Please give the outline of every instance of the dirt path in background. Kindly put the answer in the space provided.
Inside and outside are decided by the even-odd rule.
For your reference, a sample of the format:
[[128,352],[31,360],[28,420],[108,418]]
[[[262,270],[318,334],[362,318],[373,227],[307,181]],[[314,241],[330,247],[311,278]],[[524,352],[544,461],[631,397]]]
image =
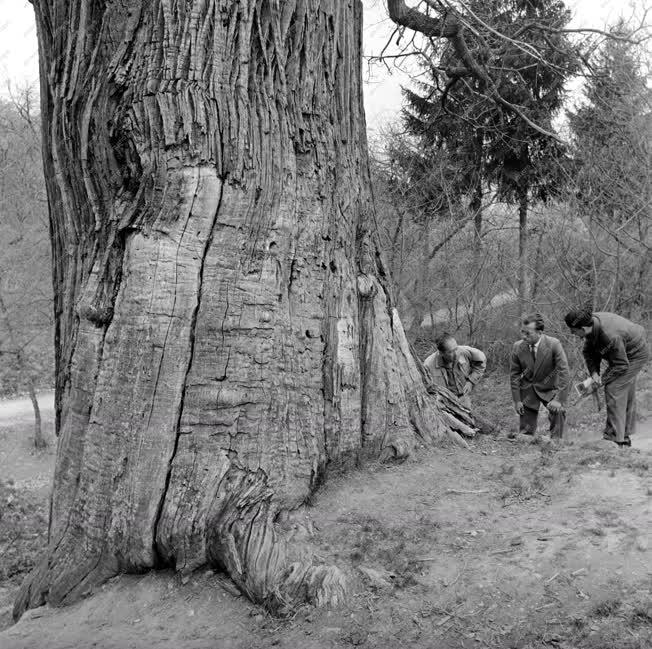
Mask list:
[[[24,421],[32,421],[34,416],[32,404],[29,398],[12,399],[0,400],[0,425],[9,425]],[[53,416],[54,406],[54,391],[48,391],[38,394],[37,398],[42,415],[47,418]]]
[[54,406],[54,393],[51,391],[38,394],[39,407],[41,412],[43,433],[49,447],[44,451],[37,451],[33,444],[33,434],[34,416],[31,400],[24,398],[0,401],[0,478],[12,481],[18,489],[26,489],[45,499],[48,497],[52,479],[56,446],[56,440],[53,430]]
[[642,649],[652,647],[652,477],[652,418],[644,421],[632,449],[623,450],[597,439],[556,447],[490,438],[477,439],[469,452],[449,449],[428,452],[399,466],[376,466],[329,481],[314,499],[309,513],[315,525],[316,560],[339,565],[349,572],[353,589],[348,608],[329,612],[301,607],[289,621],[270,618],[259,608],[234,595],[230,583],[212,572],[200,571],[183,581],[167,572],[116,578],[92,597],[62,610],[38,609],[27,614],[19,624],[0,633],[1,649],[126,648],[178,649],[349,648],[353,646],[388,649],[411,646],[417,649],[478,648]]

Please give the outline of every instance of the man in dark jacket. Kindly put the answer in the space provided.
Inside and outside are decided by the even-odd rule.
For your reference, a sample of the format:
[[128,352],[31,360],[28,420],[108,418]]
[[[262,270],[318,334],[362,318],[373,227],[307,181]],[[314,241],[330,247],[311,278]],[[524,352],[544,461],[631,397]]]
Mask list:
[[520,418],[520,433],[532,435],[536,433],[539,409],[542,402],[547,409],[549,418],[551,438],[560,439],[563,435],[565,420],[565,409],[568,393],[570,374],[566,356],[559,339],[543,334],[544,324],[541,314],[533,314],[523,317],[521,325],[521,340],[514,344],[511,358],[510,377],[512,395],[515,409]]
[[[635,433],[636,407],[635,395],[637,375],[649,360],[650,356],[645,328],[616,314],[579,309],[567,313],[564,320],[574,335],[584,339],[583,355],[589,372],[596,383],[604,386],[607,416],[604,438],[615,442],[621,446],[631,446],[630,436]],[[602,360],[607,362],[608,366],[601,377],[600,370]]]

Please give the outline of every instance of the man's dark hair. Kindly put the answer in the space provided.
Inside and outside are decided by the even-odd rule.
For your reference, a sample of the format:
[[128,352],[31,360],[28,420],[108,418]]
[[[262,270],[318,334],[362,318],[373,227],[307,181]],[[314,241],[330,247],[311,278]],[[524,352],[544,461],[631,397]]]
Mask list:
[[577,328],[591,326],[593,325],[593,315],[590,309],[585,308],[583,309],[576,309],[567,313],[564,318],[565,322],[569,328]]
[[531,313],[533,314],[528,314],[522,317],[522,324],[527,325],[533,323],[535,324],[535,329],[539,331],[544,331],[544,321],[542,316],[538,313]]
[[447,342],[455,339],[449,332],[445,332],[436,338],[435,343],[437,349],[441,352],[445,351],[445,346]]

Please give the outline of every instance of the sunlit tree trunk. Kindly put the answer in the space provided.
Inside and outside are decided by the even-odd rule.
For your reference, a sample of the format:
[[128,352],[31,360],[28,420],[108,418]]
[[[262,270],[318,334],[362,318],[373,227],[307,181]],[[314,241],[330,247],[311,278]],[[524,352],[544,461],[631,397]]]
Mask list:
[[344,592],[340,572],[297,557],[287,522],[289,513],[300,508],[330,466],[353,466],[361,457],[405,457],[417,439],[433,441],[446,432],[410,351],[393,304],[374,231],[361,90],[361,3],[357,0],[213,0],[100,3],[87,0],[34,0],[39,34],[45,170],[49,197],[56,301],[56,403],[58,446],[47,554],[22,587],[15,613],[47,601],[55,605],[71,601],[118,572],[169,566],[186,572],[206,563],[224,569],[250,598],[272,604],[297,597],[319,602],[340,600]]

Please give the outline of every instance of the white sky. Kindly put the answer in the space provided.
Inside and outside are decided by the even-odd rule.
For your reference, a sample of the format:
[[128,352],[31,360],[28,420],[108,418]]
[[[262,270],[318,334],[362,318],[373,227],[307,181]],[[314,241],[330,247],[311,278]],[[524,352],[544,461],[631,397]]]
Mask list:
[[[22,86],[26,83],[37,84],[38,68],[36,33],[32,6],[25,0],[0,0],[0,95],[6,96],[8,85]],[[405,72],[395,71],[390,73],[385,66],[377,64],[370,66],[365,64],[364,70],[365,86],[365,99],[367,122],[372,133],[397,118],[401,103],[400,86],[409,84],[409,77]],[[630,14],[627,0],[567,0],[567,4],[575,14],[574,25],[600,28],[609,23],[613,23],[621,13]],[[385,0],[363,0],[365,11],[364,43],[365,55],[370,56],[379,54],[393,31],[393,24],[386,15]]]

